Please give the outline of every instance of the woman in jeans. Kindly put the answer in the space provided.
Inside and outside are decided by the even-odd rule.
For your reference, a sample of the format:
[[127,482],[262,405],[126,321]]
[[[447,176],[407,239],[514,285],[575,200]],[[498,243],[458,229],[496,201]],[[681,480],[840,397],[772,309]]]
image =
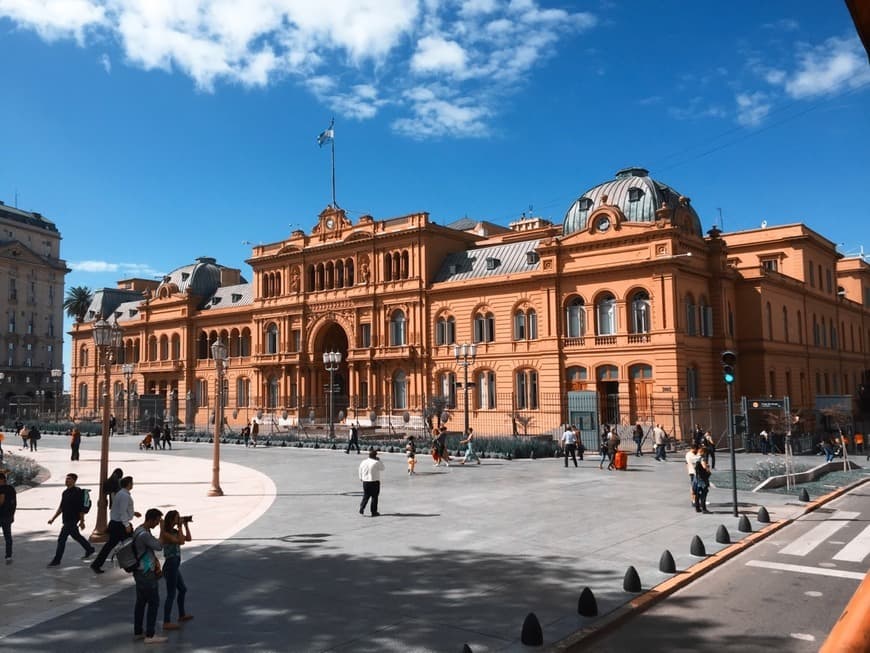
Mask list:
[[182,519],[177,510],[171,510],[165,515],[161,528],[159,541],[163,545],[164,557],[163,573],[166,583],[167,592],[164,607],[164,616],[163,631],[178,629],[179,625],[171,621],[172,608],[177,592],[177,598],[179,614],[179,621],[187,621],[194,618],[185,611],[185,598],[187,590],[180,569],[181,558],[180,547],[186,542],[192,541],[189,526],[189,519]]

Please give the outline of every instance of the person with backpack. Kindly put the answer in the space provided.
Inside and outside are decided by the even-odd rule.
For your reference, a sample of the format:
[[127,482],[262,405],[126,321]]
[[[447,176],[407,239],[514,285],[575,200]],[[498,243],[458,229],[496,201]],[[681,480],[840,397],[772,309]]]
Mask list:
[[17,499],[15,487],[7,484],[7,478],[5,473],[0,472],[0,528],[2,528],[5,544],[5,563],[9,565],[12,561],[12,548],[13,542],[11,530],[11,526],[13,522],[17,506]]
[[146,644],[168,642],[168,637],[156,635],[156,619],[160,603],[159,582],[162,573],[156,552],[162,550],[162,544],[151,534],[151,529],[160,525],[162,513],[159,509],[153,508],[146,511],[144,522],[133,533],[133,541],[137,562],[133,572],[136,590],[136,599],[134,609],[134,639],[143,639]]
[[133,487],[133,477],[127,476],[120,479],[120,488],[114,497],[110,511],[109,520],[107,527],[107,540],[91,565],[91,569],[98,574],[103,573],[102,565],[115,546],[133,532],[132,520],[142,515],[134,510],[133,498],[130,493]]
[[52,560],[47,566],[52,567],[59,566],[64,552],[67,539],[71,537],[82,546],[85,551],[83,559],[87,559],[95,552],[95,548],[78,532],[85,528],[85,513],[90,509],[90,503],[84,490],[76,486],[78,476],[73,473],[68,473],[65,479],[66,490],[62,493],[61,502],[55,514],[47,522],[51,525],[58,516],[62,516],[62,528],[58,537],[56,551]]

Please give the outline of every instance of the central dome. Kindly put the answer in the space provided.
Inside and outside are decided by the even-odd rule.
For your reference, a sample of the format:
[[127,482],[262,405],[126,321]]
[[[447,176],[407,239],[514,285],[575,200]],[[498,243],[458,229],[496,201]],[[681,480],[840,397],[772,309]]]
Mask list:
[[653,222],[657,219],[656,212],[663,206],[675,211],[680,208],[688,210],[692,232],[702,236],[701,222],[697,214],[687,200],[681,201],[682,195],[670,187],[651,178],[647,169],[637,167],[629,167],[618,171],[614,179],[600,184],[583,193],[568,209],[563,224],[563,236],[587,229],[588,216],[606,200],[606,204],[617,206],[622,212],[628,222]]

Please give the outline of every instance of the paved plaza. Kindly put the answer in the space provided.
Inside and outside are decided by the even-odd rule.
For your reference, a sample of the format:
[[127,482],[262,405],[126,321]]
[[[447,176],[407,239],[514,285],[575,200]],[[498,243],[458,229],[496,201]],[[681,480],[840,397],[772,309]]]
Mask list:
[[[196,618],[169,634],[169,644],[148,646],[132,640],[133,577],[116,568],[95,576],[76,544],[69,541],[61,568],[47,568],[60,527],[45,524],[58,505],[66,472],[79,473],[79,485],[96,489],[100,438],[85,438],[79,462],[70,462],[66,437],[45,435],[32,457],[51,474],[42,484],[19,495],[13,564],[0,568],[0,591],[3,597],[0,651],[140,651],[144,648],[189,651],[460,651],[466,642],[474,652],[528,650],[518,642],[524,617],[535,611],[549,645],[594,622],[576,614],[578,596],[586,585],[594,591],[602,616],[635,597],[621,589],[626,568],[634,565],[646,590],[669,577],[657,570],[661,553],[670,549],[680,571],[699,561],[689,553],[692,537],[699,534],[711,554],[720,549],[713,536],[722,523],[735,541],[743,537],[731,512],[731,490],[710,490],[710,515],[697,515],[689,505],[689,488],[682,454],[663,462],[630,456],[628,472],[599,470],[597,456],[565,469],[561,460],[483,460],[483,464],[434,468],[428,456],[418,456],[418,474],[408,477],[404,455],[381,453],[386,466],[378,519],[357,514],[361,490],[356,468],[363,457],[338,450],[223,445],[221,475],[224,497],[207,498],[211,477],[211,444],[174,442],[172,451],[139,451],[137,436],[113,436],[109,469],[121,467],[136,480],[133,495],[138,512],[153,507],[194,515],[193,542],[182,549],[182,568],[188,588],[187,609]],[[774,520],[798,517],[804,506],[788,495],[740,493],[739,502],[752,516],[762,502]],[[758,457],[740,455],[738,467],[752,467]],[[96,520],[96,506],[87,516],[88,533]],[[728,455],[720,455],[716,469],[728,468]],[[6,451],[16,451],[12,437],[6,437]]]

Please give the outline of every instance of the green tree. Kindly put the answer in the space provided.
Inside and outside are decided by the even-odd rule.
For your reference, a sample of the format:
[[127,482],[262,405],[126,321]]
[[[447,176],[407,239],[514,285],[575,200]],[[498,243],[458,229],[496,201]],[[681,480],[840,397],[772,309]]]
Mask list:
[[82,322],[93,298],[93,293],[89,288],[82,286],[77,286],[69,289],[64,301],[63,306],[68,316],[75,318],[76,322]]

